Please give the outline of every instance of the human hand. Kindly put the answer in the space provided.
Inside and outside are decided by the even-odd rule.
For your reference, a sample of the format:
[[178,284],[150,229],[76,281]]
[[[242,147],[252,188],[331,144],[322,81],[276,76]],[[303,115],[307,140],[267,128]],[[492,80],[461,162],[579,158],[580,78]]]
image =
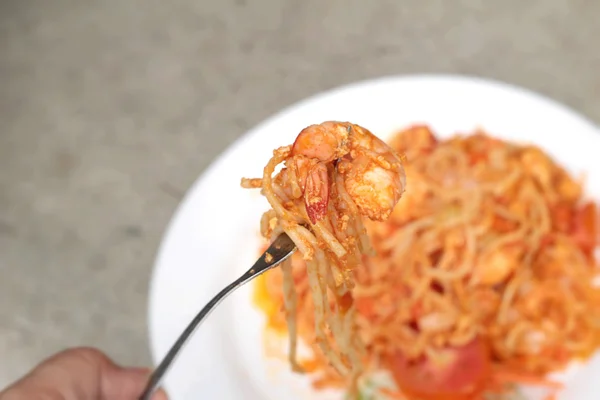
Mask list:
[[[140,368],[122,368],[113,363],[108,357],[98,350],[91,348],[77,348],[67,350],[45,360],[24,377],[0,393],[0,400],[137,400],[142,393],[148,380],[150,371]],[[154,396],[152,400],[168,400],[165,392],[159,391]]]

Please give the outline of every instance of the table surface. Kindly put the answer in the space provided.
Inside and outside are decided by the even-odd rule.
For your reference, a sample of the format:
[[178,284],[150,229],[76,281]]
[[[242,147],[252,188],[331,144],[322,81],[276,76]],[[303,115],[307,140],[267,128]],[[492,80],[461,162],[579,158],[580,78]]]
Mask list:
[[100,347],[122,364],[149,365],[146,325],[148,281],[161,235],[185,191],[214,158],[246,130],[283,107],[328,88],[380,75],[441,72],[484,76],[528,87],[568,104],[595,121],[600,121],[600,54],[598,49],[600,2],[589,0],[418,1],[310,0],[263,1],[235,0],[109,0],[94,3],[71,0],[0,1],[0,388],[50,354],[68,346],[89,345]]

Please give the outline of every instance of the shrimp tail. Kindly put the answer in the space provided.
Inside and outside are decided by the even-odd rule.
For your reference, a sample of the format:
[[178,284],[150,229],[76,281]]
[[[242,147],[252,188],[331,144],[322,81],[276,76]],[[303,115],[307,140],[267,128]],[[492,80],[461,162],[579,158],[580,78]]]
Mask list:
[[324,218],[327,213],[329,198],[329,179],[326,165],[322,163],[316,163],[309,171],[306,180],[306,185],[304,193],[304,198],[306,210],[309,218],[312,224],[316,224],[320,220]]

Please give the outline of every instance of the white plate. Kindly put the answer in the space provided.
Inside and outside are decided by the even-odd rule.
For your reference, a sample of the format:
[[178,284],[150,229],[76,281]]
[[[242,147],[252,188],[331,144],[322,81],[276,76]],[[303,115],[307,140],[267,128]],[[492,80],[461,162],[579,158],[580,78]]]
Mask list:
[[[328,120],[347,120],[364,126],[383,138],[401,128],[414,123],[427,123],[441,136],[481,127],[500,138],[534,143],[542,147],[574,173],[587,172],[590,195],[600,199],[600,138],[594,125],[573,111],[541,96],[513,86],[473,78],[450,76],[407,76],[384,78],[350,85],[317,95],[290,107],[264,122],[237,141],[212,164],[190,190],[174,217],[165,235],[151,282],[149,313],[151,350],[155,362],[159,361],[195,313],[219,290],[247,269],[256,258],[259,218],[268,205],[257,192],[239,188],[240,177],[259,177],[274,148],[292,143],[298,132],[307,125]],[[311,398],[306,379],[290,374],[282,361],[268,361],[263,352],[262,317],[250,303],[251,288],[249,284],[232,295],[210,317],[199,330],[166,378],[165,385],[172,400],[220,399],[271,400]],[[600,356],[581,368],[575,368],[566,376],[569,384],[561,399],[593,400],[600,391]]]

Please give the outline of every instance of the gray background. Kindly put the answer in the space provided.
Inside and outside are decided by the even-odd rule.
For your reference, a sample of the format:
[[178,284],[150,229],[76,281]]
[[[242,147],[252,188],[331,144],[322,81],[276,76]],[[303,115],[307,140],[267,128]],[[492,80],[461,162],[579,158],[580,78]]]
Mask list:
[[319,91],[353,81],[387,74],[437,72],[472,74],[503,80],[534,89],[570,105],[596,121],[600,121],[600,23],[600,2],[592,0],[505,0],[501,1],[401,0],[380,1],[352,0],[213,0],[107,0],[103,1],[59,0],[0,0],[0,388],[20,375],[44,357],[67,346],[87,344],[100,347],[121,363],[148,365],[146,306],[148,281],[161,234],[184,192],[201,172],[223,149],[256,123],[285,106]]

